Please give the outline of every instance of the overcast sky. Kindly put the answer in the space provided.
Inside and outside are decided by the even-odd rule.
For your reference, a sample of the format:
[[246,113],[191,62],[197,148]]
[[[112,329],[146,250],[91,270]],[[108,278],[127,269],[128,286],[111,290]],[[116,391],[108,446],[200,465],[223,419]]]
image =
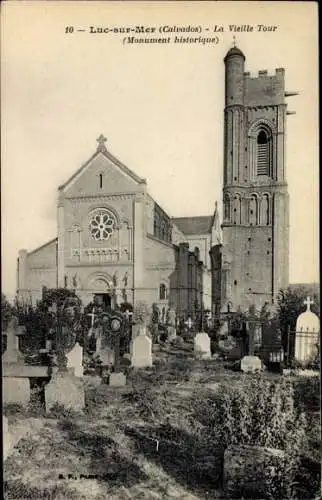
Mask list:
[[[289,109],[297,113],[288,117],[286,159],[290,198],[290,278],[292,283],[318,281],[318,42],[317,5],[313,2],[210,2],[172,3],[20,2],[2,3],[1,78],[2,96],[2,289],[9,296],[15,293],[17,252],[21,248],[31,250],[56,236],[56,206],[57,186],[62,183],[92,155],[97,146],[96,139],[102,132],[107,138],[107,149],[139,175],[147,178],[149,191],[171,216],[182,216],[211,214],[217,199],[221,208],[223,156],[224,56],[232,45],[231,24],[255,26],[253,31],[236,33],[237,43],[246,56],[246,71],[253,73],[265,69],[272,73],[281,66],[286,69],[286,89],[300,91],[300,96],[287,98]],[[88,34],[89,26],[186,26],[202,26],[202,36],[209,36],[215,25],[223,25],[225,31],[218,34],[219,44],[164,44],[124,45],[120,34]],[[257,31],[258,23],[278,27],[275,31]],[[65,34],[65,26],[74,26],[74,34]]]

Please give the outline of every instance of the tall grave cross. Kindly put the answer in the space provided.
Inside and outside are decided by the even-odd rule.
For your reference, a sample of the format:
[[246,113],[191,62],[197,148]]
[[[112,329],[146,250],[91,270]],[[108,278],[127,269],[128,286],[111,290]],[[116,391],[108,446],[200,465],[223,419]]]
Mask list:
[[18,336],[26,334],[26,327],[18,325],[18,320],[14,316],[9,323],[6,333],[7,337],[7,348],[3,356],[3,363],[8,364],[12,364],[23,363],[23,359],[24,359],[22,354],[19,350],[19,340]]
[[308,306],[307,307],[307,311],[310,311],[311,304],[312,306],[314,303],[314,301],[310,299],[310,296],[307,296],[307,298],[304,302],[304,305]]
[[88,335],[90,335],[92,333],[94,325],[94,320],[96,315],[95,314],[95,307],[93,307],[92,312],[86,315],[90,317],[91,317],[91,325]]
[[189,330],[190,331],[194,323],[193,322],[190,316],[189,316],[187,322],[186,320],[185,324],[188,328]]

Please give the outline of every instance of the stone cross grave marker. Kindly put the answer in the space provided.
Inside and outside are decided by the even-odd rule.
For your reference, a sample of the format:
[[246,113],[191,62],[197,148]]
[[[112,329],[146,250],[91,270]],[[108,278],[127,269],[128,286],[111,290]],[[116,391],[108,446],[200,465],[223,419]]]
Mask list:
[[[25,333],[25,327],[18,326],[18,321],[16,317],[13,317],[9,323],[7,330],[7,348],[2,357],[3,365],[3,401],[7,403],[12,403],[27,404],[30,399],[30,389],[29,378],[23,376],[23,372],[26,367],[24,364],[24,358],[22,354],[19,350],[19,341],[18,336]],[[15,373],[12,373],[13,369]]]
[[190,316],[189,315],[187,322],[186,320],[185,324],[188,328],[190,331],[193,325],[193,322]]
[[139,335],[133,340],[132,355],[132,367],[141,368],[152,367],[152,341],[145,333],[145,329],[141,329]]
[[26,327],[18,325],[18,321],[16,317],[13,317],[9,323],[6,333],[7,337],[7,348],[3,355],[2,359],[4,364],[23,364],[24,360],[23,354],[19,351],[19,335],[24,335],[26,332]]
[[197,333],[194,339],[194,350],[196,354],[201,356],[203,360],[204,359],[208,359],[211,358],[210,341],[208,334],[204,332],[199,332],[201,333]]
[[304,303],[307,307],[306,311],[298,316],[296,324],[295,341],[295,358],[297,361],[305,363],[310,361],[317,355],[319,342],[320,328],[320,321],[317,315],[310,310],[311,306],[314,302],[308,296]]
[[90,317],[91,317],[91,325],[90,330],[88,335],[90,336],[93,330],[94,324],[94,320],[96,315],[95,314],[95,307],[93,307],[92,312],[88,314],[86,315]]

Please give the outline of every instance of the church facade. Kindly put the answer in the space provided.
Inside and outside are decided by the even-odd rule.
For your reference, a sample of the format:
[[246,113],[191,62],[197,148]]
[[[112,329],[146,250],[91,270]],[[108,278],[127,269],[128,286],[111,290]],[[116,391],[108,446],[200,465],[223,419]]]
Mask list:
[[164,309],[171,302],[181,316],[194,316],[194,311],[203,307],[218,316],[227,309],[236,310],[238,306],[245,308],[252,304],[260,307],[266,302],[272,303],[280,288],[288,285],[288,251],[289,213],[284,154],[285,148],[286,94],[284,87],[284,70],[278,69],[272,77],[263,71],[254,79],[244,72],[245,55],[235,46],[225,56],[226,78],[225,85],[223,219],[221,226],[216,202],[213,215],[171,218],[149,194],[146,180],[139,177],[110,153],[105,146],[105,138],[100,135],[96,152],[66,183],[58,188],[57,219],[57,237],[34,251],[21,250],[18,257],[17,274],[17,297],[35,301],[41,298],[43,287],[51,288],[64,287],[74,289],[85,304],[92,301],[95,295],[105,302],[155,303]]

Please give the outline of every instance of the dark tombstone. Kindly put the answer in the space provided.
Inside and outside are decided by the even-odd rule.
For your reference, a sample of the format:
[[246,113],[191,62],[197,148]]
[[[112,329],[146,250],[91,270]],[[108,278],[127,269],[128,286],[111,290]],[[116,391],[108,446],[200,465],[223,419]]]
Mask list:
[[276,320],[272,320],[262,323],[262,337],[261,356],[268,369],[275,371],[280,371],[282,367],[284,359],[284,350],[283,352],[281,333]]
[[114,348],[115,350],[114,373],[111,373],[109,379],[109,385],[114,387],[123,386],[126,384],[126,379],[125,375],[121,372],[120,365],[120,340],[124,335],[125,322],[125,317],[122,313],[118,311],[114,311],[110,316],[109,321],[109,325],[110,331],[114,333],[115,337]]

